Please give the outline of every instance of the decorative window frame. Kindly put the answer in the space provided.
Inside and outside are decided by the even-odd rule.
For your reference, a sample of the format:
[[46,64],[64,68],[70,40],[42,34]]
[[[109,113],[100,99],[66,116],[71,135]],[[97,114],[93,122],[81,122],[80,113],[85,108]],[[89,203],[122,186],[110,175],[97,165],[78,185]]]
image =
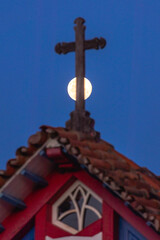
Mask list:
[[[83,239],[84,237],[93,238],[98,234],[102,233],[102,240],[118,240],[118,216],[110,205],[108,205],[108,201],[114,203],[114,200],[116,200],[115,204],[117,204],[117,198],[113,197],[102,185],[99,181],[90,176],[86,172],[82,170],[83,171],[71,172],[63,174],[57,172],[52,175],[51,179],[49,178],[48,180],[50,184],[49,189],[45,188],[41,194],[37,196],[35,204],[37,207],[37,201],[41,201],[43,198],[47,199],[46,203],[37,214],[35,220],[36,224],[35,235],[35,240],[45,240],[46,236],[47,236],[53,239],[58,239],[70,237],[80,237]],[[79,181],[91,190],[95,194],[102,199],[102,218],[94,222],[89,225],[87,224],[85,228],[81,231],[77,232],[77,234],[73,234],[67,231],[60,227],[59,227],[52,223],[52,214],[54,210],[53,204],[59,200],[64,194],[76,181]],[[49,197],[46,197],[47,192],[49,195]],[[120,207],[124,208],[124,204]]]
[[[59,238],[59,240],[82,240],[82,239],[85,240],[101,240],[102,238],[102,232],[99,233],[91,237],[86,236],[88,237],[71,236]],[[58,240],[57,238],[53,238],[46,236],[45,240]]]
[[[85,210],[88,209],[95,213],[97,215],[98,219],[101,219],[102,217],[101,213],[95,208],[94,207],[87,204],[87,202],[90,196],[93,196],[101,205],[102,203],[102,199],[89,188],[79,180],[76,180],[64,193],[52,206],[52,216],[51,221],[52,219],[52,224],[59,227],[64,230],[72,234],[76,234],[82,230],[83,230],[84,221],[85,217]],[[70,226],[60,221],[63,219],[63,218],[72,213],[76,213],[77,215],[78,226],[78,230],[77,230]],[[67,211],[58,216],[58,207],[68,198],[66,197],[70,197],[74,206],[74,209],[67,210]],[[79,209],[78,204],[76,201],[76,197],[78,193],[79,191],[82,195],[84,200],[81,209]]]

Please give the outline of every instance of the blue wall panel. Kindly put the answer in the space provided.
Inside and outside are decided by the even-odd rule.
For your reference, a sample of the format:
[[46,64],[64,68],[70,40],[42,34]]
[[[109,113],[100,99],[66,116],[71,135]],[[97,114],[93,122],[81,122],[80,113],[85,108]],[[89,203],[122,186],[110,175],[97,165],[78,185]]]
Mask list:
[[119,240],[148,240],[144,237],[134,228],[127,222],[122,218],[120,218],[119,227]]
[[34,240],[35,227],[34,229],[34,227],[21,239],[24,240]]

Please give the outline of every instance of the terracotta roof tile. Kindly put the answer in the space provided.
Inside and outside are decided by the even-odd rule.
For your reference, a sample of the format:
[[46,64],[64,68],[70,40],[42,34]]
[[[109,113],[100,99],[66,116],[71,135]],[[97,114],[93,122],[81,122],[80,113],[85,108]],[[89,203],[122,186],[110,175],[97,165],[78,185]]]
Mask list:
[[157,216],[154,220],[154,226],[157,232],[158,230],[159,232],[160,226],[160,216]]
[[109,162],[100,160],[100,159],[90,157],[89,160],[91,164],[95,167],[99,168],[101,170],[106,171],[104,170],[109,170],[113,167],[112,166]]
[[0,187],[2,187],[8,179],[7,175],[6,177],[5,174],[0,174]]
[[110,173],[114,175],[114,178],[116,175],[118,179],[122,179],[125,180],[126,179],[137,180],[139,179],[139,175],[137,174],[138,173],[132,170],[130,171],[123,171],[122,169],[118,169],[113,171]]
[[44,132],[40,131],[42,132],[38,132],[35,134],[30,136],[28,140],[28,143],[31,148],[32,146],[34,151],[34,148],[37,148],[43,145],[43,144],[47,139],[47,134],[48,133]]
[[28,140],[28,147],[21,147],[17,149],[15,159],[11,159],[7,162],[6,171],[0,171],[0,187],[2,187],[12,175],[14,175],[17,170],[45,143],[48,138],[53,139],[47,147],[51,148],[55,147],[54,138],[67,153],[73,155],[77,160],[79,164],[85,168],[88,172],[97,177],[106,187],[110,189],[129,205],[131,209],[144,218],[144,220],[150,224],[156,231],[160,232],[160,180],[157,176],[146,168],[140,167],[135,163],[116,151],[112,145],[99,138],[96,142],[91,135],[88,135],[74,131],[69,131],[64,128],[57,128],[46,126],[42,126],[40,131],[35,134],[30,136]]
[[133,197],[135,198],[135,202],[144,206],[152,207],[153,208],[160,209],[160,201],[155,199],[147,199],[139,197]]
[[124,188],[129,194],[142,197],[147,198],[149,198],[150,194],[149,196],[149,191],[148,190],[144,188],[143,190],[143,188],[139,189],[138,189],[134,186],[124,186]]
[[123,159],[130,164],[130,166],[134,169],[139,169],[139,167],[136,163],[124,156],[120,153],[115,150],[113,151],[116,153]]

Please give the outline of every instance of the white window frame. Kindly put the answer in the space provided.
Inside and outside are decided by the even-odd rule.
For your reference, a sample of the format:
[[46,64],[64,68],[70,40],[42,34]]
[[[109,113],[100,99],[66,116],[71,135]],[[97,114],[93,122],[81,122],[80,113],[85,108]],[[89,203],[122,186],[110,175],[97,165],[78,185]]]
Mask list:
[[75,236],[71,236],[59,238],[52,238],[48,236],[47,235],[45,240],[102,240],[102,232],[99,233],[91,237],[85,237]]
[[[75,234],[83,229],[84,218],[84,214],[86,209],[90,209],[92,211],[97,215],[99,219],[103,217],[102,216],[100,212],[95,208],[93,206],[87,205],[88,198],[91,196],[92,196],[102,204],[102,199],[94,193],[94,192],[81,182],[77,180],[73,184],[52,206],[52,224],[53,224],[68,232],[72,234]],[[77,215],[78,226],[78,230],[77,230],[66,224],[60,221],[66,216],[72,213],[76,213]],[[58,217],[58,207],[64,202],[67,197],[70,197],[74,205],[75,209],[72,209],[68,210]],[[80,191],[83,197],[84,201],[82,205],[81,212],[79,209],[75,199],[79,191]],[[83,187],[86,191],[86,194],[83,189]],[[74,194],[72,193],[74,190]]]

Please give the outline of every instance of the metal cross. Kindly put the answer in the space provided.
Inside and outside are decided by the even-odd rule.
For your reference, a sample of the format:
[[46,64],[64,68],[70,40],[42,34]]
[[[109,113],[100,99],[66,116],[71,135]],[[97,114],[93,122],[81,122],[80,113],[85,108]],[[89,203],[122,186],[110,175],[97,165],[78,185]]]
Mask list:
[[[77,25],[74,27],[75,31],[75,42],[65,43],[66,42],[58,43],[55,47],[55,49],[56,53],[61,54],[66,54],[66,53],[75,51],[75,65],[76,85],[76,94],[75,111],[79,116],[82,115],[85,110],[84,89],[85,66],[85,50],[90,49],[95,49],[104,48],[106,44],[106,40],[103,38],[95,38],[91,40],[85,40],[85,25],[84,27],[85,20],[82,18],[78,18],[73,22]],[[73,127],[77,130],[82,130],[82,128],[77,126],[78,127]]]

